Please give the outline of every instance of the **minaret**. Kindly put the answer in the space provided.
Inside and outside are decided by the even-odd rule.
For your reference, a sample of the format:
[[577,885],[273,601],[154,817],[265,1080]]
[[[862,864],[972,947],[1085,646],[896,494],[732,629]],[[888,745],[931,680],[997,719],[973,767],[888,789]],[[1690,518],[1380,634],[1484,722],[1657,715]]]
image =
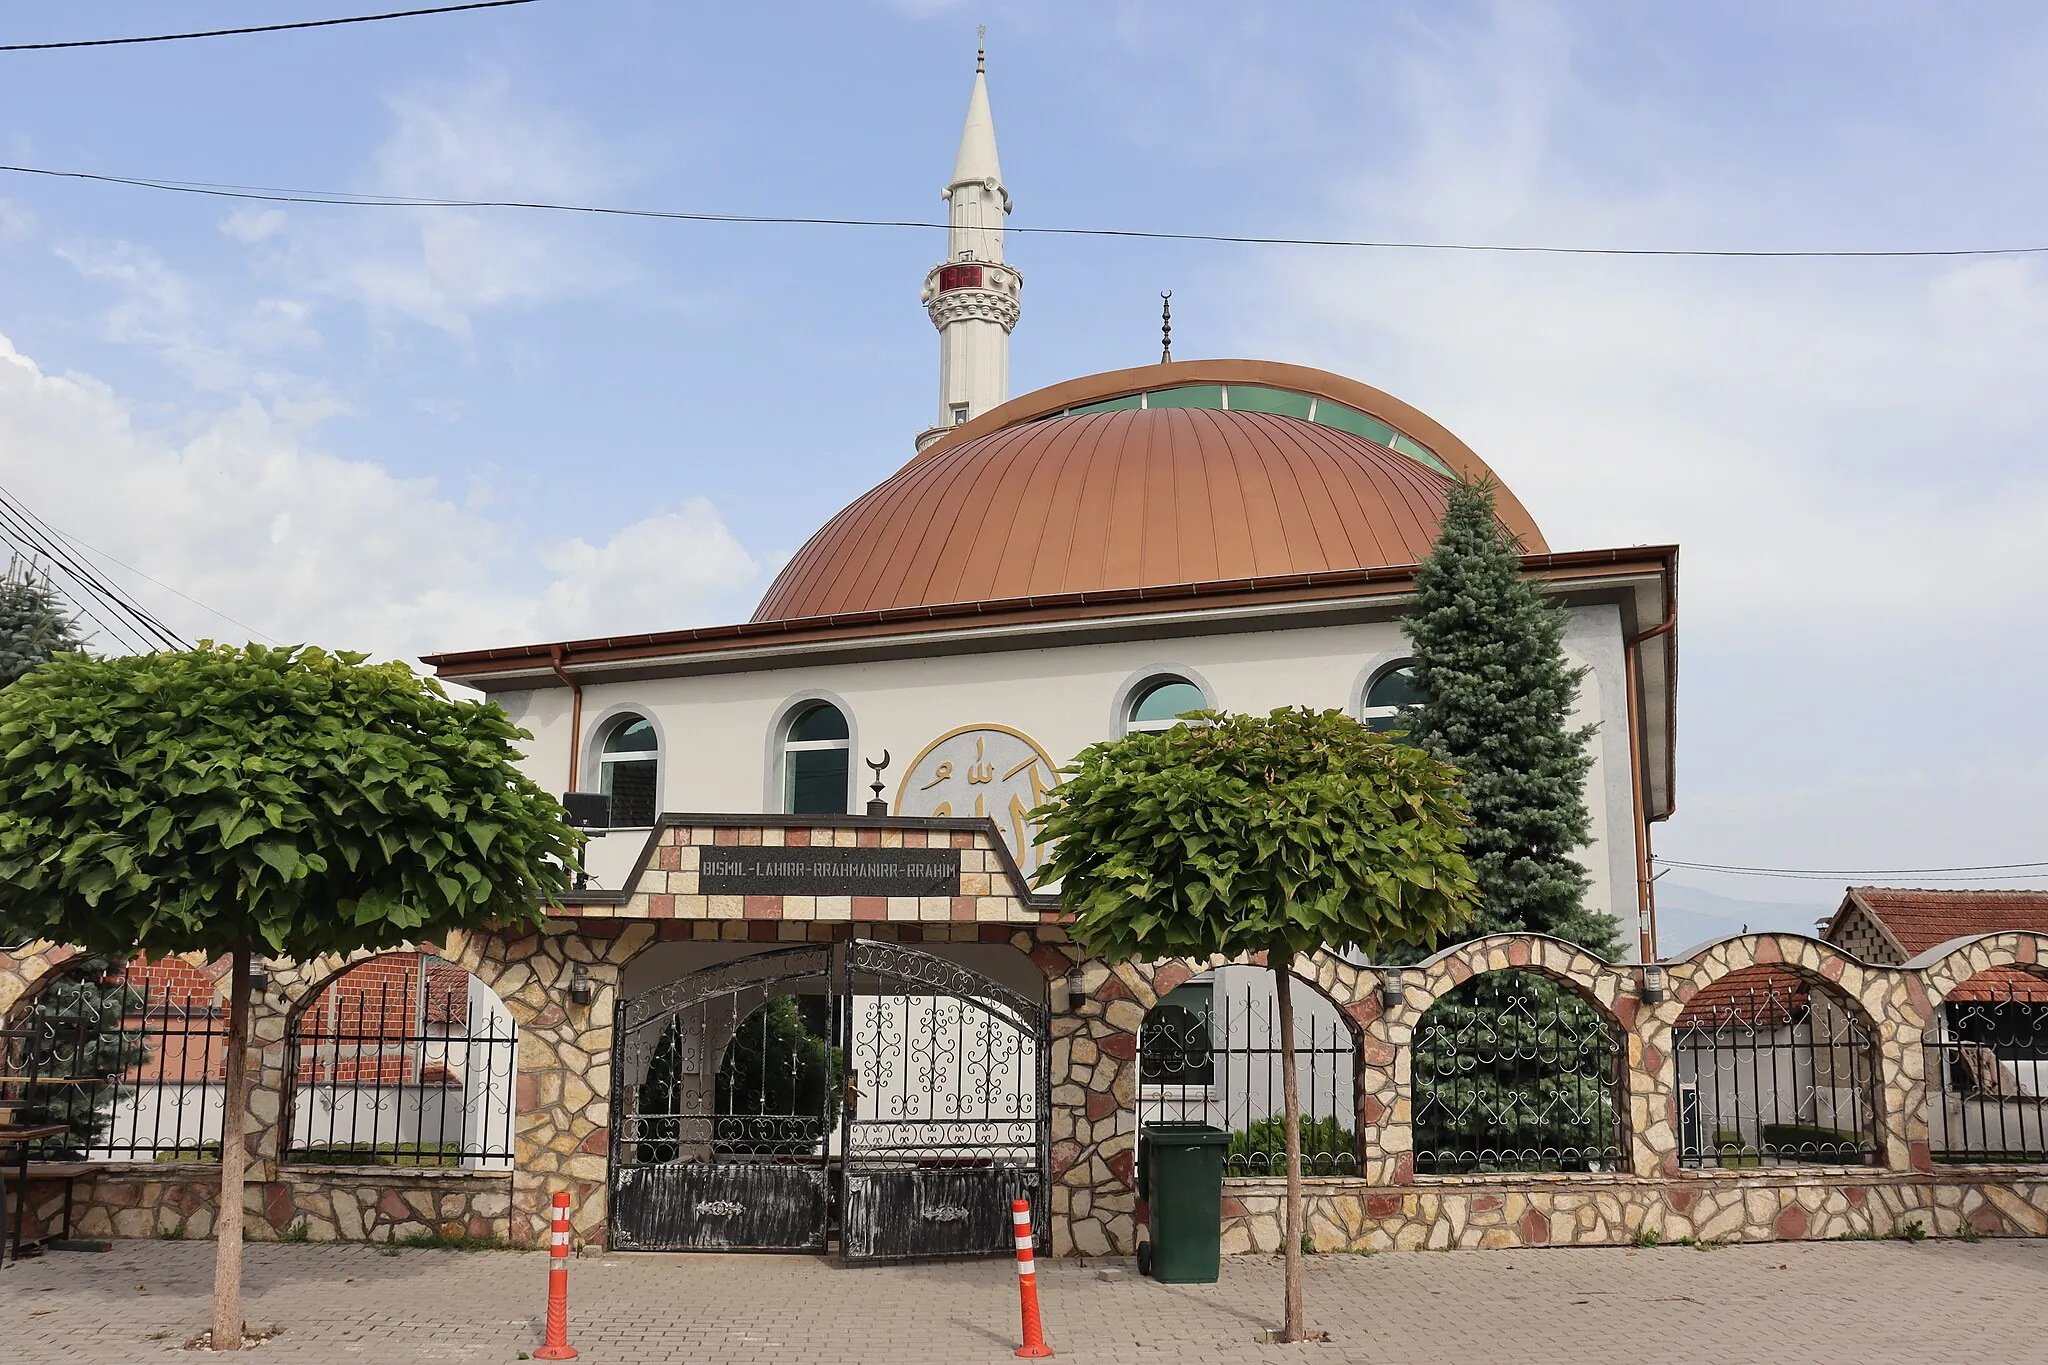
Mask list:
[[920,449],[952,427],[960,425],[1004,402],[1008,396],[1008,338],[1020,315],[1021,273],[1003,260],[1003,219],[1012,207],[1000,170],[985,77],[985,51],[978,49],[975,79],[952,177],[943,194],[949,205],[948,256],[925,277],[922,299],[941,338],[939,422],[916,439]]

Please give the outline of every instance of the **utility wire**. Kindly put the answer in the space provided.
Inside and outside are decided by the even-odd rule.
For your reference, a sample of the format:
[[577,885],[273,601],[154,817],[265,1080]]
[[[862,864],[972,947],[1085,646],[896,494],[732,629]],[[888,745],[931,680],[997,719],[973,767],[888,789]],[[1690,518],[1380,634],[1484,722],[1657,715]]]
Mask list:
[[[356,207],[519,210],[704,223],[945,230],[951,225],[931,220],[726,213],[652,209],[533,200],[414,197],[133,177],[40,167],[0,165],[0,173],[84,181],[233,200]],[[1090,227],[1009,225],[1003,230],[1014,234],[1185,242],[1439,252],[1668,258],[1781,259],[1894,259],[1996,257],[2048,254],[2048,245],[1910,249],[1748,249],[1648,248],[1300,237]]]
[[1996,864],[1954,868],[1819,870],[1770,869],[1688,862],[1654,857],[1653,862],[1666,869],[1683,869],[1714,874],[1784,880],[1815,880],[1833,882],[1854,882],[1912,876],[1931,882],[1953,883],[2010,882],[2048,878],[2048,863]]
[[0,52],[33,51],[117,46],[319,28],[534,3],[536,0],[471,0],[473,2],[402,11],[245,27],[118,38],[0,45]]
[[282,644],[277,638],[206,603],[106,552],[97,548],[58,528],[50,527],[54,532],[81,550],[105,560],[186,601],[206,612],[274,645]]
[[45,556],[61,568],[81,592],[72,594],[75,604],[85,609],[80,593],[97,599],[120,626],[88,611],[88,615],[104,628],[140,644],[145,651],[166,648],[180,649],[188,647],[185,641],[139,603],[67,549],[62,536],[0,486],[0,533],[13,532],[6,537],[21,547]]

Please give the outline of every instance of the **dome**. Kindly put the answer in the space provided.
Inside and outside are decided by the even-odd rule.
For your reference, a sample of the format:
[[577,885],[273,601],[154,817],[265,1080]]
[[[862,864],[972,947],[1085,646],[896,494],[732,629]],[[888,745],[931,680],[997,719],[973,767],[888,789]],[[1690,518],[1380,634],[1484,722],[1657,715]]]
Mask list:
[[[918,607],[1413,564],[1429,550],[1453,470],[1479,478],[1491,472],[1457,439],[1415,410],[1362,384],[1298,367],[1238,361],[1174,363],[1090,377],[1014,400],[945,436],[838,515],[809,540],[771,585],[753,619],[762,622]],[[1546,548],[1513,494],[1501,490],[1500,518],[1534,552]]]

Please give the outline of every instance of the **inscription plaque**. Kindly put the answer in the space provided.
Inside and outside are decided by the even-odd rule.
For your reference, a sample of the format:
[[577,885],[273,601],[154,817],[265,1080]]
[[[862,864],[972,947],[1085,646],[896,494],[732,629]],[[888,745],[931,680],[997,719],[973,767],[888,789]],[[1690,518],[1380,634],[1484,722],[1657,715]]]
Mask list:
[[699,894],[834,896],[950,896],[960,894],[961,861],[958,849],[708,846],[700,849]]

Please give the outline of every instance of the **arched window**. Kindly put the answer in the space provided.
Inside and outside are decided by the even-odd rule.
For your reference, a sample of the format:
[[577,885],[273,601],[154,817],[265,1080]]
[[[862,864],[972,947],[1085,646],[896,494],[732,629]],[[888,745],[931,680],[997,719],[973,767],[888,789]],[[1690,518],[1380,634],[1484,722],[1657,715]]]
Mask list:
[[1127,732],[1158,732],[1168,730],[1181,723],[1181,717],[1189,712],[1210,709],[1210,702],[1198,686],[1184,678],[1165,675],[1148,681],[1132,693],[1125,719]]
[[614,828],[647,828],[655,824],[658,794],[659,739],[651,723],[641,715],[627,714],[615,718],[608,727],[599,755],[600,790],[612,800],[611,823]]
[[1415,660],[1400,660],[1381,670],[1368,686],[1361,707],[1360,718],[1372,731],[1381,732],[1407,728],[1401,714],[1403,708],[1425,704],[1428,699],[1415,676]]
[[847,814],[850,762],[850,733],[846,717],[830,703],[816,702],[798,711],[789,723],[784,746],[784,799],[786,812],[794,814]]

